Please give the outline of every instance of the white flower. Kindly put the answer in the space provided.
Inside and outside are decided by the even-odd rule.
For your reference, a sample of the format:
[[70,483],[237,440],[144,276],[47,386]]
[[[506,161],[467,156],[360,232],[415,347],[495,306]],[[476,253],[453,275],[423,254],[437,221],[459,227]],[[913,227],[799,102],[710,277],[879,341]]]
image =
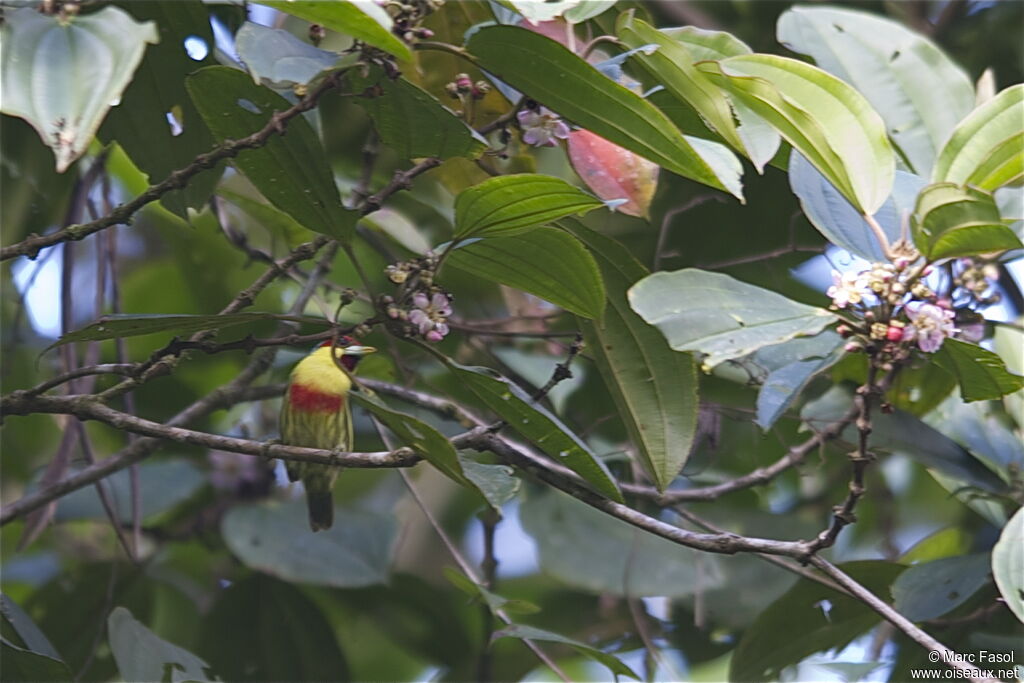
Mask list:
[[849,271],[841,274],[837,271],[832,270],[833,285],[825,292],[832,300],[833,305],[840,309],[852,304],[857,304],[862,301],[867,288],[867,282],[866,273]]
[[517,117],[523,132],[522,138],[525,143],[536,146],[557,146],[557,140],[569,138],[570,129],[559,117],[548,110],[542,109],[538,111],[528,109],[518,112]]
[[448,333],[447,317],[451,315],[452,311],[448,297],[441,293],[435,293],[429,299],[425,293],[419,292],[412,297],[415,308],[409,312],[408,320],[418,327],[419,332],[427,341],[436,342],[444,338]]
[[904,331],[903,340],[915,340],[922,351],[932,353],[940,348],[945,338],[953,336],[957,331],[953,323],[955,315],[953,311],[935,304],[920,302],[912,302],[906,305],[906,310],[912,324],[907,326]]

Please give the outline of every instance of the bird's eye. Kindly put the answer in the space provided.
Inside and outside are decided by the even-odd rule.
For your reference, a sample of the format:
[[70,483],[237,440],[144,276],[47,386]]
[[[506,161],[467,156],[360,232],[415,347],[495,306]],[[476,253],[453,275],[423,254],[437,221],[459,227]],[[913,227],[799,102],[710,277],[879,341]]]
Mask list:
[[350,336],[346,335],[339,338],[338,342],[339,346],[346,347],[355,344],[355,340]]

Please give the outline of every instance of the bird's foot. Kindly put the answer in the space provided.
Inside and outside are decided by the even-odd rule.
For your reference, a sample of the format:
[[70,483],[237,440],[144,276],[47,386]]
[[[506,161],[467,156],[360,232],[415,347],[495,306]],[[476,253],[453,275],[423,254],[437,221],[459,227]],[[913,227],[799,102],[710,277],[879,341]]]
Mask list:
[[272,458],[269,452],[270,448],[275,445],[281,445],[282,443],[281,439],[277,438],[272,438],[267,440],[262,443],[259,455],[264,458]]

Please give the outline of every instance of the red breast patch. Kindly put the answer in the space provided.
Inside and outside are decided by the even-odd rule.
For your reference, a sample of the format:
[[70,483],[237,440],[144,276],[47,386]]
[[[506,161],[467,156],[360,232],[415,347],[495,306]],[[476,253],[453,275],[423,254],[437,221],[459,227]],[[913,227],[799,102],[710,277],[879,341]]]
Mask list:
[[305,412],[312,412],[335,413],[341,410],[345,398],[341,395],[321,392],[302,385],[293,384],[289,390],[289,402],[294,409]]

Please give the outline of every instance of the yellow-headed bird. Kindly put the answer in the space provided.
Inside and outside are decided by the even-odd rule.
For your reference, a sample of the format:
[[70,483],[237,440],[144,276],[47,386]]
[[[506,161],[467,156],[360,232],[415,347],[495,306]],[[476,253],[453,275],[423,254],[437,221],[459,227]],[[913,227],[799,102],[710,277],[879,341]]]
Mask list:
[[[331,342],[327,341],[298,363],[292,372],[282,406],[280,421],[281,441],[288,445],[328,450],[351,451],[353,442],[352,417],[348,397],[351,386],[351,379],[336,366],[332,356]],[[333,522],[333,508],[332,489],[340,469],[329,465],[288,461],[286,467],[289,478],[293,482],[302,479],[306,492],[310,526],[313,532],[330,528]],[[361,357],[375,351],[373,347],[357,345],[351,337],[344,337],[339,340],[338,349],[341,364],[350,372],[354,370]]]

